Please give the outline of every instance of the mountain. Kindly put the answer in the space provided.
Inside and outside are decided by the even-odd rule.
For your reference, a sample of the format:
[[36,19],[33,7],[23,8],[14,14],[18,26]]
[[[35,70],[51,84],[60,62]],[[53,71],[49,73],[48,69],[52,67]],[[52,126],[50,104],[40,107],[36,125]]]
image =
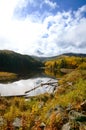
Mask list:
[[51,57],[42,57],[32,56],[33,58],[39,61],[44,62],[50,60],[58,59],[59,58],[64,56],[68,56],[72,57],[70,56],[81,57],[86,57],[86,54],[76,53],[65,53],[63,54]]
[[39,61],[31,57],[32,56],[24,55],[20,54],[13,51],[7,50],[0,50],[0,71],[12,72],[20,74],[22,74],[30,72],[32,70],[39,70],[41,66],[42,68],[43,64]]
[[41,67],[45,66],[42,64],[44,64],[43,62],[50,60],[54,60],[59,58],[63,56],[73,56],[86,57],[86,54],[69,53],[67,53],[60,55],[52,57],[40,57],[32,56],[24,55],[17,53],[13,51],[7,50],[0,50],[0,71],[3,71],[16,73],[21,74],[28,73],[33,70],[36,71],[36,70],[38,71]]
[[71,56],[82,57],[86,57],[86,54],[78,53],[65,53],[62,55]]

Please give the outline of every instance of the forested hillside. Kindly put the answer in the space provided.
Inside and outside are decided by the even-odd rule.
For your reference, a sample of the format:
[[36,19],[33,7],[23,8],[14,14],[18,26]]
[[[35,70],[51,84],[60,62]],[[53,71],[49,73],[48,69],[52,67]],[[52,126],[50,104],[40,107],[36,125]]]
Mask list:
[[[27,98],[27,101],[24,96],[23,98],[19,97],[12,98],[0,97],[0,130],[10,129],[33,130],[44,130],[42,129],[49,130],[86,130],[86,57],[72,56],[63,56],[63,55],[59,57],[45,62],[45,72],[50,75],[55,76],[58,78],[58,73],[64,70],[65,75],[60,78],[59,77],[58,83],[55,87],[55,90],[51,93],[46,92],[48,93],[41,94],[37,96]],[[19,55],[13,52],[8,51],[0,54],[2,56],[3,54],[3,57],[7,56],[7,62],[5,58],[4,59],[5,61],[3,62],[0,61],[1,63],[5,63],[9,66],[7,63],[12,62],[9,60],[9,56],[12,61],[14,60],[16,56],[16,59],[22,61],[22,59],[22,55]],[[28,58],[30,59],[30,64],[34,63],[34,61],[31,57],[25,56],[23,56],[26,60],[25,61],[28,61]],[[9,63],[15,68],[14,66],[15,64]],[[17,61],[13,63],[21,63]],[[39,65],[39,63],[37,67],[41,67]],[[23,58],[23,62],[24,62],[24,59]],[[22,65],[24,65],[23,64],[21,61]],[[26,62],[24,63],[29,63],[27,62]]]
[[75,69],[77,68],[82,69],[86,69],[86,59],[85,55],[82,56],[81,54],[79,58],[78,53],[76,57],[76,55],[72,56],[68,55],[70,54],[64,54],[66,55],[62,55],[53,59],[46,61],[45,62],[45,73],[49,75],[55,75],[56,77],[57,74],[62,72],[63,73],[69,73]]
[[22,74],[23,73],[27,73],[31,71],[32,70],[39,70],[43,65],[41,62],[36,60],[30,56],[26,55],[24,55],[11,51],[5,50],[1,50],[0,53],[0,71],[11,72],[20,74],[18,73]]

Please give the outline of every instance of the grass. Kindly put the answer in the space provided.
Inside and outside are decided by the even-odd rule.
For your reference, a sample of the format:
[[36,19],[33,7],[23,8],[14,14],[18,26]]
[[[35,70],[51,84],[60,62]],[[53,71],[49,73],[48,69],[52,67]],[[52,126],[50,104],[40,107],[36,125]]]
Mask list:
[[57,91],[55,95],[56,98],[58,103],[59,104],[63,106],[66,106],[71,103],[71,104],[76,106],[77,104],[82,102],[82,101],[86,99],[86,93],[85,95],[86,91],[86,70],[76,70],[72,72],[71,73],[64,76],[59,82],[59,86]]
[[7,81],[11,81],[12,80],[17,79],[17,74],[8,72],[0,72],[0,81],[4,82]]
[[[36,129],[41,122],[47,123],[46,124],[47,126],[51,126],[53,130],[55,126],[56,128],[60,129],[61,127],[63,122],[62,118],[69,115],[64,115],[67,113],[60,113],[56,114],[54,108],[55,110],[55,106],[61,106],[65,112],[65,108],[67,108],[71,104],[74,109],[78,110],[78,106],[85,100],[86,100],[86,70],[81,70],[77,69],[72,72],[64,76],[59,81],[59,85],[55,93],[51,94],[46,93],[44,94],[40,94],[40,95],[30,99],[31,100],[26,100],[23,98],[16,98],[18,97],[12,98],[7,98],[1,97],[0,100],[0,116],[2,116],[4,117],[6,121],[10,121],[11,122],[17,117],[21,118],[25,122],[24,126],[22,126],[24,130],[31,129],[32,129],[33,125]],[[39,121],[38,124],[34,121]],[[5,73],[6,75],[10,75],[7,73]],[[71,85],[67,83],[72,83]],[[3,129],[5,128],[3,125]],[[4,72],[3,74],[4,75]]]
[[67,105],[72,104],[75,108],[76,106],[76,105],[81,103],[81,101],[82,103],[85,98],[86,100],[86,80],[79,79],[79,81],[74,85],[72,89],[70,88],[71,89],[67,88],[69,89],[65,88],[68,90],[64,91],[66,92],[60,95],[60,93],[56,95],[58,102],[58,104],[64,106],[69,106]]

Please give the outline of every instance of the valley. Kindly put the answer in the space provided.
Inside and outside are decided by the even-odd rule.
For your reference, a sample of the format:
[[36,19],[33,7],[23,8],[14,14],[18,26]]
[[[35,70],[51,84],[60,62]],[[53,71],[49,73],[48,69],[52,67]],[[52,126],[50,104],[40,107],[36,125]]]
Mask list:
[[[16,129],[20,130],[43,130],[41,129],[50,130],[65,130],[69,128],[74,130],[74,129],[78,130],[80,129],[85,130],[86,128],[86,57],[85,55],[77,54],[77,56],[73,54],[71,55],[68,54],[54,57],[55,58],[43,58],[43,60],[39,58],[40,59],[36,58],[33,60],[30,56],[30,62],[28,61],[29,57],[27,56],[23,56],[24,60],[23,61],[27,60],[27,62],[22,63],[22,54],[20,60],[21,62],[18,61],[14,64],[11,63],[15,63],[12,56],[16,53],[13,52],[9,55],[7,51],[3,57],[5,58],[2,58],[2,52],[1,54],[0,52],[2,60],[0,60],[0,71],[1,69],[0,76],[0,81],[3,80],[3,81],[8,80],[8,86],[6,86],[5,90],[9,88],[11,89],[13,87],[13,83],[16,90],[16,85],[19,92],[24,89],[24,88],[22,89],[22,85],[25,87],[27,86],[27,90],[24,91],[28,93],[27,99],[23,94],[22,97],[20,97],[16,95],[12,97],[0,96],[0,130],[8,129],[12,130]],[[50,78],[54,78],[55,79],[54,83],[58,81],[57,85],[55,84],[49,85],[50,81],[54,82],[51,79],[47,79],[47,78],[48,75]],[[45,90],[43,93],[43,90],[39,90],[39,88],[43,88],[44,87],[40,85],[44,83],[49,86],[45,86]],[[31,86],[32,82],[33,84],[36,77],[39,80],[35,81],[34,87],[29,89],[29,85]],[[35,89],[33,89],[37,87],[38,84],[37,92],[40,92],[35,95],[34,94]],[[30,76],[33,74],[33,80],[31,80],[31,83],[27,81],[30,80]],[[9,87],[9,79],[11,79],[12,81],[12,86]],[[29,96],[29,93],[30,89],[33,92],[33,96]],[[0,82],[0,87],[4,88],[4,84]],[[41,75],[33,72],[33,71],[38,72],[41,72],[41,69],[42,71]],[[16,80],[17,76],[18,76],[22,77],[17,81]],[[46,83],[44,79],[42,82],[43,75],[46,79]],[[19,69],[19,71],[15,70],[15,68]],[[17,83],[21,85],[17,87]],[[54,90],[50,92],[49,91],[50,89]],[[25,64],[29,62],[28,66]],[[28,78],[26,80],[24,76]],[[11,64],[13,66],[11,69]],[[36,59],[37,61],[37,66],[36,63]],[[41,68],[43,67],[43,71]],[[31,70],[32,68],[33,70],[32,72]],[[22,84],[23,82],[24,80],[24,84]],[[4,64],[5,62],[5,65],[1,65]],[[8,57],[12,58],[6,58]],[[29,76],[26,75],[29,74]],[[54,87],[55,89],[52,88]],[[31,75],[30,74],[31,71]]]

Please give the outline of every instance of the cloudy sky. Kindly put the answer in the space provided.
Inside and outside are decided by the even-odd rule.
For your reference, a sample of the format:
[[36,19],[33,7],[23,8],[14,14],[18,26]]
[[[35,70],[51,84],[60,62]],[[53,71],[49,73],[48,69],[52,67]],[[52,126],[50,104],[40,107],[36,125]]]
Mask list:
[[24,54],[42,56],[53,56],[67,52],[86,53],[86,0],[0,0],[0,49],[7,49],[15,51]]

